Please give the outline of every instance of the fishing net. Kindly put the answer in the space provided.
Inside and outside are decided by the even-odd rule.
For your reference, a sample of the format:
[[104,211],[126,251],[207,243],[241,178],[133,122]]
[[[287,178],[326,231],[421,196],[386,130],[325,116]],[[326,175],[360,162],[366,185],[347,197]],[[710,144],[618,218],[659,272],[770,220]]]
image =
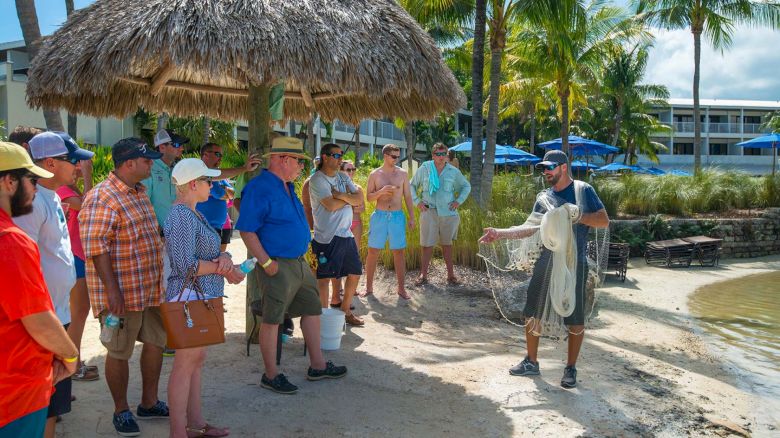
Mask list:
[[609,235],[608,228],[596,229],[577,223],[583,210],[585,183],[575,180],[575,196],[577,205],[566,203],[549,189],[541,192],[537,197],[534,211],[525,223],[509,230],[510,238],[481,244],[479,254],[486,261],[489,283],[497,306],[502,316],[515,325],[531,326],[533,334],[556,338],[564,338],[568,331],[563,319],[576,312],[577,294],[582,294],[580,301],[587,321],[595,308],[597,288],[603,280],[607,262]]

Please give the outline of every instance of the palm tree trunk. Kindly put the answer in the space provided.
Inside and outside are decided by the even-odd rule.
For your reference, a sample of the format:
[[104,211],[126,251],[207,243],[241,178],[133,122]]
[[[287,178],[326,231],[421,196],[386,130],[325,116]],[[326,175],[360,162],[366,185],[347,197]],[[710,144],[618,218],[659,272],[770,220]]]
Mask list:
[[617,147],[618,147],[618,143],[620,136],[620,131],[622,123],[623,114],[623,106],[622,101],[618,98],[616,108],[615,125],[611,145]]
[[480,206],[483,208],[489,208],[492,194],[492,185],[495,167],[494,166],[496,149],[499,91],[503,48],[500,44],[491,48],[490,87],[488,109],[488,117],[486,131],[486,144],[483,169],[481,179],[481,199]]
[[[37,55],[40,46],[41,38],[40,30],[34,0],[16,0],[16,8],[19,21],[22,31],[30,62],[32,62]],[[48,130],[55,131],[64,131],[61,115],[58,110],[47,108],[43,108],[43,113],[46,124]]]
[[209,143],[210,137],[210,118],[204,115],[203,120],[203,133],[202,144],[205,144]]
[[530,137],[530,153],[535,154],[536,138],[536,105],[534,104],[531,116]]
[[570,158],[570,151],[568,139],[569,131],[569,102],[568,100],[570,92],[569,88],[567,86],[563,91],[559,92],[559,96],[561,107],[561,128],[560,130],[562,143],[561,150]]
[[481,189],[481,181],[483,166],[482,140],[483,118],[482,114],[483,100],[484,66],[484,55],[486,12],[486,0],[475,0],[475,25],[473,43],[472,64],[472,146],[470,160],[470,182],[472,189],[471,195],[481,206],[482,202]]
[[157,130],[165,129],[167,127],[167,123],[169,118],[168,113],[164,112],[157,116]]
[[316,151],[314,126],[316,118],[316,113],[310,113],[310,118],[307,124],[307,135],[306,148],[309,153],[312,157],[317,155],[319,151]]
[[414,121],[405,121],[404,130],[404,135],[407,146],[407,158],[409,162],[409,170],[410,176],[412,169],[412,163],[414,160],[414,154],[416,147],[416,138],[414,126]]
[[693,29],[694,43],[694,67],[693,90],[693,103],[694,133],[694,173],[699,173],[701,166],[701,131],[700,108],[699,93],[700,71],[701,45],[701,30]]
[[[77,116],[69,111],[67,117],[67,132],[73,139],[77,139]],[[74,11],[74,0],[65,0],[66,10],[66,16],[69,18]]]
[[356,160],[355,165],[356,166],[360,163],[358,163],[360,156],[359,154],[360,150],[360,137],[361,121],[358,121],[358,122],[355,127],[355,156]]

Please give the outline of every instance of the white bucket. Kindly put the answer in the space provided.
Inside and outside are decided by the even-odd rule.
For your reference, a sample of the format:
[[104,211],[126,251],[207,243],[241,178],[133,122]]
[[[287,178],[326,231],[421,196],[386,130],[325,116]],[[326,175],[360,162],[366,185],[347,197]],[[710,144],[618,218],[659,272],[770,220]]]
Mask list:
[[327,308],[323,308],[320,320],[321,330],[321,350],[337,350],[340,348],[341,338],[345,330],[345,313],[339,309]]

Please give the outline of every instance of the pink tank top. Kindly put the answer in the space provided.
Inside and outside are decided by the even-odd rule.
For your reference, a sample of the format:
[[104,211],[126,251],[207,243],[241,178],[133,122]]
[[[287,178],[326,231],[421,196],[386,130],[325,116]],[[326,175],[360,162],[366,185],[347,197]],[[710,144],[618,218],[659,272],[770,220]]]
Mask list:
[[[71,244],[73,254],[83,260],[85,260],[85,256],[80,237],[79,232],[78,216],[79,210],[70,207],[67,212],[67,223]],[[67,186],[61,186],[56,192],[59,197],[62,200],[73,197],[82,198],[80,194]]]

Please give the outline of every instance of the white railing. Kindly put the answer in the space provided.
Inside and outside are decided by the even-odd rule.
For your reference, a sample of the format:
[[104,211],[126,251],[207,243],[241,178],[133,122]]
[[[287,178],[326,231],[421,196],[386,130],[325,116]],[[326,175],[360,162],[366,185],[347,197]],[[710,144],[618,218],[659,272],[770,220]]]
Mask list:
[[710,122],[708,128],[710,133],[739,133],[739,125],[731,123],[716,123]]
[[675,132],[693,132],[694,130],[694,122],[674,122],[674,128]]
[[761,124],[757,123],[745,123],[744,126],[744,133],[749,134],[761,133],[761,129],[760,128]]

